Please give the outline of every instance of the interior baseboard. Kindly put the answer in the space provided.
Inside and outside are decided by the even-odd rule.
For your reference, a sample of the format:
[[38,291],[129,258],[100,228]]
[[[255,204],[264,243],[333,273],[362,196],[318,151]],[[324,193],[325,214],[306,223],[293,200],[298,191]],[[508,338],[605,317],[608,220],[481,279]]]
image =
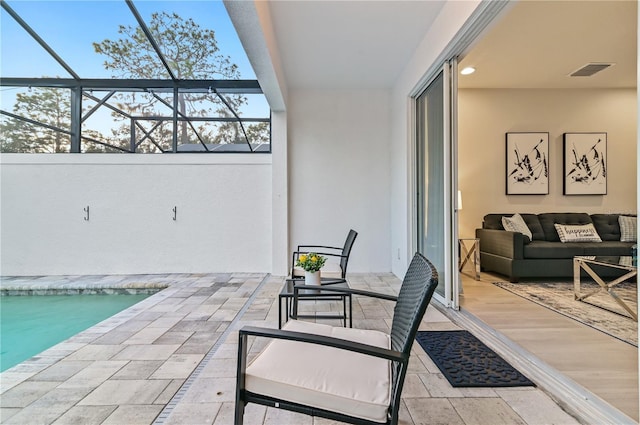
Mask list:
[[547,394],[567,412],[582,423],[589,424],[637,424],[637,422],[599,397],[567,377],[557,370],[526,350],[467,311],[447,308],[437,303],[431,303],[435,307],[457,325],[468,330],[532,381],[543,391]]

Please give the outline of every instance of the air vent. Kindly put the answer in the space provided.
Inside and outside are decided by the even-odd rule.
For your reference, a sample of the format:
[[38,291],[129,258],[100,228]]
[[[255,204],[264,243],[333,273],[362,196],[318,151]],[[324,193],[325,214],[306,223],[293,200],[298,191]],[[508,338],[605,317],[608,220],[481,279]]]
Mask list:
[[571,77],[586,77],[591,76],[613,65],[613,63],[589,63],[570,74]]

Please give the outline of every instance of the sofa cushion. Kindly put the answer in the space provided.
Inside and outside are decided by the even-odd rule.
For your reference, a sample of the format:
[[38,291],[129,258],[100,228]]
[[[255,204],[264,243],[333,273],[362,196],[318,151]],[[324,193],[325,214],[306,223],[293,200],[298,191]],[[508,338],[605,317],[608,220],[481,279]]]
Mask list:
[[[520,213],[524,221],[532,234],[532,240],[545,240],[545,235],[537,215],[528,213]],[[505,230],[502,224],[502,216],[512,217],[513,213],[501,213],[499,214],[488,214],[484,216],[483,223],[483,228],[497,230]]]
[[626,216],[620,215],[618,218],[620,229],[620,241],[625,242],[637,242],[637,217],[633,216]]
[[503,216],[509,216],[513,214],[486,214],[483,219],[482,228],[486,229],[497,230],[504,230],[504,228],[501,221]]
[[554,225],[562,243],[571,242],[602,242],[593,224],[591,223],[583,225],[571,225],[557,224]]
[[591,218],[595,228],[598,233],[600,237],[603,241],[620,241],[620,228],[618,218],[620,214],[591,214]]
[[[571,259],[575,256],[581,255],[585,255],[585,247],[596,244],[577,243],[573,242],[569,243],[565,243],[542,241],[532,241],[531,243],[523,247],[523,255],[524,259]],[[545,267],[542,263],[539,267]],[[601,244],[597,244],[599,247]]]
[[532,234],[524,220],[520,214],[516,213],[511,217],[506,216],[502,217],[502,224],[505,229],[509,231],[521,233],[529,238],[529,240],[532,240]]
[[559,242],[560,240],[554,224],[577,225],[590,224],[592,221],[589,215],[585,213],[543,213],[538,215],[539,220],[545,235],[544,240],[551,242]]
[[631,256],[631,247],[634,242],[607,241],[603,241],[602,243],[592,244],[581,244],[584,248],[584,255],[609,256]]

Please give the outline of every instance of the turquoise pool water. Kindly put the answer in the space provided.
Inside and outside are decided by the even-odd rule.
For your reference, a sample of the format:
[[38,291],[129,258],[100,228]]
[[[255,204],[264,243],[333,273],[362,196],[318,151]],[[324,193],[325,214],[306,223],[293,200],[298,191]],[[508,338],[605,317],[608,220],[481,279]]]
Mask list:
[[0,372],[5,370],[100,322],[148,297],[149,293],[137,295],[54,295],[0,296]]

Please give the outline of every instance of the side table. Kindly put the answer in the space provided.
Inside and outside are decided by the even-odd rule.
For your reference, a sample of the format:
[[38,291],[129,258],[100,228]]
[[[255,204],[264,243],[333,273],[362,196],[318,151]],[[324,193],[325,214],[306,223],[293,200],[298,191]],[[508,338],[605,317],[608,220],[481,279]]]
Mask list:
[[[322,291],[328,287],[345,288],[349,287],[345,279],[321,278],[321,285],[316,289],[303,289],[294,287],[297,285],[304,285],[304,279],[286,279],[283,287],[279,295],[278,305],[279,309],[278,325],[280,329],[283,323],[283,302],[284,304],[284,322],[291,318],[342,319],[345,327],[347,326],[347,317],[349,320],[349,327],[352,327],[352,297],[350,293],[340,293],[329,291]],[[323,314],[303,315],[297,314],[297,302],[301,300],[309,300],[342,301],[342,312],[338,314]]]
[[459,248],[459,261],[458,266],[459,272],[463,272],[465,265],[469,262],[473,265],[475,273],[475,280],[480,280],[480,269],[479,238],[458,238]]

